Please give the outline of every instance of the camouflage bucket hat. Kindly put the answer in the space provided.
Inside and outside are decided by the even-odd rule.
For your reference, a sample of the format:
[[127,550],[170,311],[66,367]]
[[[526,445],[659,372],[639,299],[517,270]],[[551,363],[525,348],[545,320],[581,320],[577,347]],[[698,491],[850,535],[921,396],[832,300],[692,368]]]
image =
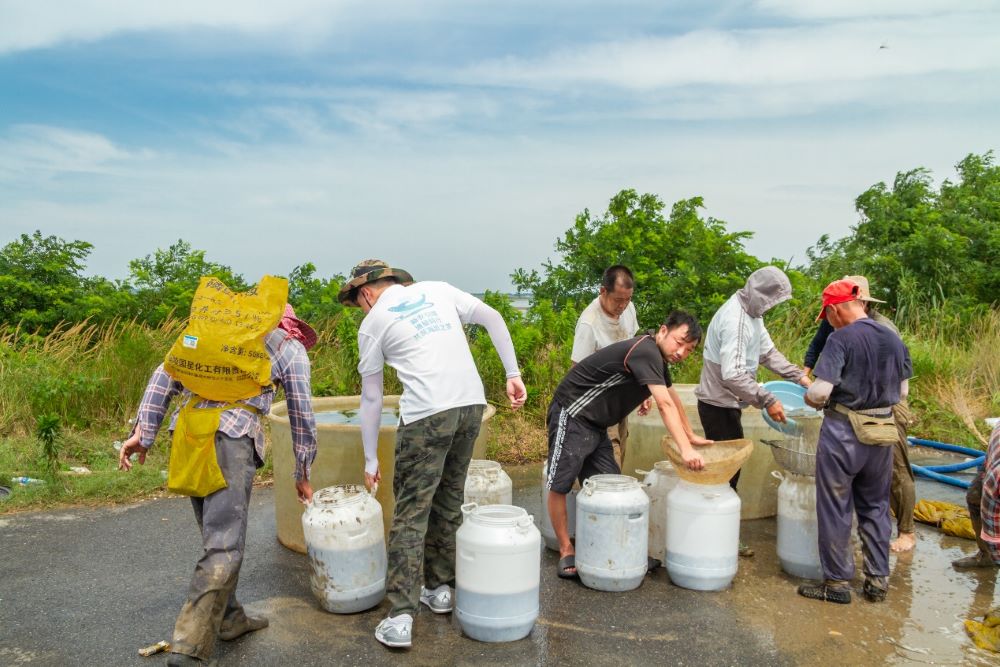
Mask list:
[[392,277],[396,278],[403,284],[410,284],[414,282],[412,275],[405,270],[390,267],[386,262],[376,259],[365,260],[354,266],[351,272],[351,277],[341,288],[338,294],[338,299],[343,305],[355,306],[356,289],[364,285],[383,278]]

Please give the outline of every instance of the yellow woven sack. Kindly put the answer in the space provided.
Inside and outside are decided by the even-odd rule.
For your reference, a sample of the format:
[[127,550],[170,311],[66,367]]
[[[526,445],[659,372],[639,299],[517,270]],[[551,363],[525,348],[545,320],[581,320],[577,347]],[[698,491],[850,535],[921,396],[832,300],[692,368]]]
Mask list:
[[964,624],[967,632],[978,648],[1000,653],[1000,606],[986,613],[983,622],[972,620],[965,620]]
[[944,534],[971,540],[975,540],[976,536],[972,526],[971,519],[967,516],[965,517],[954,517],[944,519],[941,523],[941,530]]
[[238,401],[257,395],[262,387],[270,384],[271,368],[270,358],[264,345],[264,338],[280,321],[287,298],[288,283],[285,278],[265,276],[258,285],[245,292],[235,293],[215,277],[203,277],[195,293],[187,326],[166,355],[163,369],[191,392],[207,399],[218,401]]
[[949,535],[970,539],[976,539],[967,508],[951,503],[922,499],[915,504],[914,511],[914,518],[918,521],[940,527],[943,532]]

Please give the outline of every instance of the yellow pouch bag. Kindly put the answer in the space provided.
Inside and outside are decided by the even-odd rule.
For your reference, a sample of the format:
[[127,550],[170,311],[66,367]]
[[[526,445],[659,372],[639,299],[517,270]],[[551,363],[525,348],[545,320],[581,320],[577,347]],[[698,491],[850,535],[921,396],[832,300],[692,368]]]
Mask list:
[[288,279],[265,275],[260,283],[246,292],[236,293],[215,277],[203,277],[195,293],[186,327],[168,352],[164,361],[164,370],[194,394],[216,401],[237,401],[257,395],[271,380],[271,363],[263,339],[280,321],[287,299]]
[[191,396],[179,412],[173,434],[168,473],[168,489],[175,493],[189,496],[204,497],[228,486],[218,463],[215,446],[215,437],[219,427],[222,412],[235,406],[229,405],[211,408],[195,408],[195,404],[201,400],[198,396]]

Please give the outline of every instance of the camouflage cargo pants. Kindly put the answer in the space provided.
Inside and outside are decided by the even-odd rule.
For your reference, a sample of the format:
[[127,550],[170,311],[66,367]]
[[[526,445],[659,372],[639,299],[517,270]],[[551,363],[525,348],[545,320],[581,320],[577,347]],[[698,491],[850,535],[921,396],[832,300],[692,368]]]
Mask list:
[[176,620],[171,647],[172,651],[208,660],[213,653],[217,636],[223,621],[234,623],[244,619],[244,610],[236,598],[236,589],[244,552],[249,502],[256,468],[253,442],[249,437],[233,438],[217,432],[215,445],[219,465],[228,486],[206,497],[192,497],[191,502],[202,537],[203,550],[191,580],[187,598]]
[[467,472],[475,441],[479,433],[484,405],[474,405],[446,410],[399,427],[397,432],[393,486],[395,498],[395,508],[388,544],[387,597],[391,606],[390,617],[405,613],[416,615],[421,585],[434,588],[443,584],[454,585],[455,567],[456,533],[462,521],[461,509]]

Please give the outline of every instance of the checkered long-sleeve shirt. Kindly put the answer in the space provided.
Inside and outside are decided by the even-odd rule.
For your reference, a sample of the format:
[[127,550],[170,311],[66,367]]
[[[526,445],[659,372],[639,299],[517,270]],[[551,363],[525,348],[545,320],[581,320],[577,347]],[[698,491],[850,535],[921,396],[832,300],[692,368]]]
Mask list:
[[[311,366],[306,352],[300,341],[287,337],[283,330],[274,330],[265,339],[265,346],[271,358],[272,370],[272,382],[281,384],[285,391],[296,465],[294,476],[296,480],[308,479],[311,466],[316,454],[316,428],[311,402]],[[139,409],[136,423],[142,446],[148,448],[152,445],[164,419],[170,400],[179,393],[184,393],[185,399],[192,394],[163,370],[162,364],[154,372],[146,388]],[[219,430],[232,438],[248,436],[252,438],[259,463],[264,460],[265,441],[260,416],[270,411],[275,391],[273,384],[256,396],[239,402],[254,407],[256,411],[238,408],[222,412]],[[219,407],[226,403],[206,400],[198,403],[196,407]],[[175,410],[168,429],[174,431],[179,410]]]
[[983,467],[983,490],[981,503],[982,539],[989,547],[994,563],[1000,563],[1000,423],[992,431],[986,456]]

